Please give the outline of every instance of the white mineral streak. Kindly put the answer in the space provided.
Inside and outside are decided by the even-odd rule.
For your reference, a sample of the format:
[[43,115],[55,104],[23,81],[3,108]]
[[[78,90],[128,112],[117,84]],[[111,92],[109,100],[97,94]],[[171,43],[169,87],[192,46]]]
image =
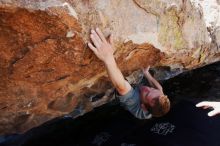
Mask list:
[[69,38],[74,37],[75,33],[71,30],[67,32],[66,37]]
[[192,0],[192,3],[198,8],[202,8],[205,22],[206,22],[207,27],[215,26],[214,27],[220,26],[220,4],[218,4],[217,0]]
[[69,14],[74,17],[78,20],[78,17],[76,11],[74,9],[69,3],[65,2],[64,4],[63,2],[63,6],[67,6],[68,10],[69,10]]

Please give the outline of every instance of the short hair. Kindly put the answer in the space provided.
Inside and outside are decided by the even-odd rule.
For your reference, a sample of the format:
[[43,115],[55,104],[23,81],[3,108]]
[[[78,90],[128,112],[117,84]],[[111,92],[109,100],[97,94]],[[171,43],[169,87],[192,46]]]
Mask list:
[[169,112],[170,108],[170,102],[167,96],[166,95],[162,95],[162,96],[152,99],[155,100],[155,105],[154,103],[153,107],[149,107],[148,109],[150,113],[151,111],[152,116],[156,117],[160,117],[163,116]]

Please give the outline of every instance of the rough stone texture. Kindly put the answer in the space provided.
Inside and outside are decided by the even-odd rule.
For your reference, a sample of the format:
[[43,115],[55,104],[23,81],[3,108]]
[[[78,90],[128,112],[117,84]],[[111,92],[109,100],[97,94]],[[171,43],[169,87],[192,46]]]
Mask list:
[[[154,66],[164,66],[171,70],[181,69],[193,69],[220,60],[220,26],[219,1],[212,0],[212,13],[207,12],[206,14],[208,0],[199,1],[195,0],[172,0],[168,1],[162,0],[72,0],[65,1],[57,0],[0,0],[0,80],[0,134],[6,134],[18,132],[23,132],[48,120],[58,116],[69,114],[74,117],[89,111],[93,108],[109,100],[108,96],[112,93],[112,86],[106,75],[103,64],[94,55],[88,48],[86,44],[89,40],[89,30],[97,26],[103,30],[106,37],[111,33],[114,35],[115,45],[117,49],[115,55],[118,65],[130,82],[135,82],[142,76],[138,72],[132,73],[140,68],[149,65]],[[212,14],[213,20],[206,19]]]

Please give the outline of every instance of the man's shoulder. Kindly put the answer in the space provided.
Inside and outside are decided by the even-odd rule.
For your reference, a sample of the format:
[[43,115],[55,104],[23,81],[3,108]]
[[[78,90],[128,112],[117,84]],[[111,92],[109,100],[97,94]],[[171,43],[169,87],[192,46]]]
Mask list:
[[133,85],[131,90],[125,95],[122,96],[118,95],[116,97],[122,106],[137,118],[142,119],[147,119],[151,118],[151,114],[147,111],[143,111],[143,110],[140,105],[140,95],[139,90],[140,86],[138,85]]

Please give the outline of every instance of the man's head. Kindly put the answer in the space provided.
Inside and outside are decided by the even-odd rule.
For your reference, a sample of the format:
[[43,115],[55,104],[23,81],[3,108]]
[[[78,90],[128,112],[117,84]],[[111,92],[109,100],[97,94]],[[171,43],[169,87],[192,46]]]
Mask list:
[[160,117],[166,114],[170,109],[170,102],[166,95],[163,94],[160,90],[146,86],[141,86],[140,89],[141,106],[144,110],[148,110],[154,117]]

